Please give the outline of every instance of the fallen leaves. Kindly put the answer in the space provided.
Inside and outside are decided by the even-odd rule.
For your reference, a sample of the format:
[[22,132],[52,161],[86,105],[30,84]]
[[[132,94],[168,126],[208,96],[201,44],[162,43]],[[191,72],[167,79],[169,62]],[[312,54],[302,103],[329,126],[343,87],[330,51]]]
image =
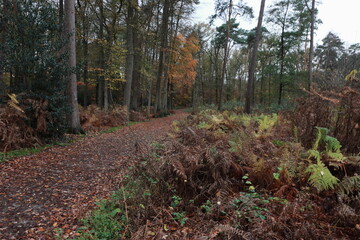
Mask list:
[[156,119],[129,127],[125,127],[114,133],[103,134],[85,138],[69,146],[55,146],[41,153],[12,160],[0,165],[0,239],[53,239],[54,230],[60,228],[66,236],[72,237],[76,235],[76,225],[80,218],[92,207],[97,199],[107,197],[116,186],[118,182],[126,172],[128,166],[133,164],[130,158],[135,150],[136,142],[147,145],[165,136],[170,127],[171,121],[186,117],[186,113],[178,112],[177,114],[164,118]]

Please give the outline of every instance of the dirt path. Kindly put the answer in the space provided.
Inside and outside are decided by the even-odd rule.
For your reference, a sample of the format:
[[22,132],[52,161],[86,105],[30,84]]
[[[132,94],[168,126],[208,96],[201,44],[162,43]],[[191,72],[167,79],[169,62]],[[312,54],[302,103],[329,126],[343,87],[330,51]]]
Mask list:
[[175,115],[142,123],[129,127],[125,127],[114,133],[100,135],[82,140],[66,147],[54,147],[35,155],[19,158],[0,165],[0,239],[53,239],[53,230],[57,228],[63,228],[65,235],[72,235],[78,220],[94,203],[98,199],[105,197],[116,188],[116,180],[120,179],[131,164],[130,157],[134,152],[136,143],[147,144],[159,140],[166,135],[172,121],[183,118],[188,114],[178,111]]

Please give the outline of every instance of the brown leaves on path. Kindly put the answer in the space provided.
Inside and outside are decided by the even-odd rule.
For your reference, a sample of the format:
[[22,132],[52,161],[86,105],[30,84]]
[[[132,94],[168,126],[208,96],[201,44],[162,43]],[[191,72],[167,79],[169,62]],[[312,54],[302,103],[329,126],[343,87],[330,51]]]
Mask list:
[[187,114],[178,110],[175,115],[159,119],[154,119],[149,122],[140,123],[130,127],[123,128],[114,133],[103,134],[92,137],[88,137],[69,146],[63,147],[54,147],[35,155],[20,158],[9,161],[0,165],[0,239],[53,239],[54,229],[62,229],[64,234],[69,236],[74,235],[77,222],[94,204],[96,200],[108,196],[111,191],[115,189],[118,181],[132,164],[131,159],[137,144],[149,144],[160,139],[165,136],[169,129],[172,121],[184,118]]

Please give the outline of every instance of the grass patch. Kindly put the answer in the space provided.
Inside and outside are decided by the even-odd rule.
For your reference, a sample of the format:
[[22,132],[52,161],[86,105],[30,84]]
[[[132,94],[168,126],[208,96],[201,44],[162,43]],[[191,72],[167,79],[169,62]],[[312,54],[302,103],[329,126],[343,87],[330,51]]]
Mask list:
[[10,160],[14,158],[25,156],[27,156],[38,153],[44,151],[44,150],[54,146],[66,146],[70,145],[75,141],[72,141],[68,142],[57,142],[50,144],[45,144],[45,145],[32,148],[24,148],[11,151],[7,152],[0,152],[0,163]]
[[130,126],[132,126],[139,123],[140,122],[134,122],[133,121],[129,122],[127,125],[121,126],[119,126],[111,127],[105,130],[99,132],[102,133],[112,133],[117,131],[122,128]]
[[10,159],[19,157],[24,156],[26,156],[38,153],[54,145],[54,144],[51,145],[49,144],[35,148],[26,148],[15,150],[8,152],[0,152],[0,163],[2,163]]
[[[0,152],[0,163],[1,163],[5,162],[14,158],[31,155],[34,154],[41,152],[53,146],[68,146],[77,141],[84,139],[87,135],[78,135],[81,136],[75,139],[72,139],[68,141],[61,142],[57,142],[50,144],[48,144],[41,146],[33,148],[24,148],[11,151],[7,152]],[[140,123],[138,122],[129,122],[128,125],[122,126],[112,127],[103,131],[99,132],[102,133],[112,133],[124,127],[130,126]]]

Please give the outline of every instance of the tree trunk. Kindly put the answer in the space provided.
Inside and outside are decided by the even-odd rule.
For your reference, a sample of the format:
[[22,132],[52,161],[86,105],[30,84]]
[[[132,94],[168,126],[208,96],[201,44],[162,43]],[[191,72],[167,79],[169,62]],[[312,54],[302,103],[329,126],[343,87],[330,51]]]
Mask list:
[[[65,0],[59,0],[59,25],[61,26],[63,25],[64,13],[64,3],[63,1]],[[61,30],[60,31],[61,33]]]
[[[100,69],[99,76],[98,74],[97,94],[97,105],[102,108],[104,107],[104,100],[105,86],[104,75],[103,77],[105,70],[105,53],[103,39],[104,41],[104,23],[103,14],[101,14],[101,15],[99,19],[99,30],[98,37],[101,42],[102,43],[99,43],[99,51],[98,65]],[[100,12],[103,13],[103,0],[100,0],[99,3]]]
[[310,45],[309,54],[308,73],[308,85],[307,87],[310,92],[313,77],[312,70],[313,66],[314,48],[314,34],[315,16],[315,0],[312,0],[311,12],[311,16],[310,37]]
[[105,78],[104,81],[104,110],[106,113],[109,109],[109,93],[108,82]]
[[157,77],[156,90],[155,111],[156,112],[157,112],[164,109],[161,109],[162,104],[161,103],[161,86],[164,78],[165,58],[165,52],[167,47],[168,37],[168,30],[169,16],[171,0],[165,0],[163,10],[162,22],[161,27],[161,41],[160,48],[159,61],[159,65]]
[[[0,104],[4,101],[5,93],[5,86],[3,74],[4,69],[2,65],[4,60],[3,52],[2,52],[0,48]],[[5,23],[2,21],[0,21],[0,45],[4,44],[5,40],[4,38],[5,30]],[[6,10],[5,3],[4,1],[2,11],[5,12]]]
[[[5,84],[3,78],[3,69],[1,65],[0,66],[0,105],[3,102],[5,94]],[[3,61],[3,54],[0,50],[0,63],[4,62]],[[2,43],[1,39],[0,41],[0,43]],[[0,37],[1,38],[1,35]]]
[[74,133],[80,133],[84,131],[81,129],[79,111],[78,107],[77,90],[77,84],[76,73],[74,72],[76,68],[76,56],[75,33],[75,0],[65,0],[65,32],[69,39],[67,46],[67,49],[69,53],[69,66],[72,70],[69,81],[68,86],[68,95],[69,99],[68,100],[72,110],[71,114],[69,114],[68,119],[69,123],[70,131]]
[[83,103],[84,107],[88,106],[89,105],[88,92],[88,43],[87,38],[86,40],[84,35],[83,44],[83,48],[84,66],[83,76],[84,86],[84,90]]
[[245,105],[245,112],[249,114],[251,113],[251,108],[252,102],[254,98],[254,84],[255,80],[254,77],[256,66],[257,53],[261,35],[262,21],[264,13],[265,4],[265,0],[262,0],[261,3],[260,11],[259,15],[257,28],[256,31],[256,35],[252,53],[249,67],[249,71],[247,89]]
[[[141,69],[142,59],[141,55],[140,50],[136,50],[137,47],[135,49],[134,61],[133,78],[132,88],[131,105],[131,109],[137,111],[139,106],[139,97],[141,78]],[[141,44],[140,41],[135,40],[135,46],[138,46]],[[136,32],[135,30],[134,34]],[[136,39],[135,35],[134,36]]]
[[[220,82],[219,75],[219,54],[220,50],[219,48],[215,48],[214,51],[214,59],[213,63],[214,79],[213,85],[215,86],[215,104],[218,104],[219,102],[219,80]],[[210,101],[210,104],[214,103],[213,102],[212,98]]]
[[220,87],[219,99],[218,108],[220,110],[222,110],[223,103],[224,87],[225,77],[227,62],[229,45],[230,29],[231,22],[232,6],[232,0],[230,0],[229,4],[228,15],[227,25],[226,32],[226,36],[224,50],[224,56],[222,72],[221,76]]
[[89,97],[88,88],[88,68],[89,60],[88,41],[88,31],[89,31],[87,19],[86,14],[86,4],[84,4],[84,9],[82,15],[82,41],[83,53],[84,69],[82,77],[83,77],[84,85],[83,106],[85,107],[89,105]]
[[242,90],[243,92],[242,85],[242,80],[240,76],[239,77],[239,94],[238,99],[240,103],[242,100]]
[[279,78],[280,80],[279,87],[278,104],[281,105],[282,103],[282,97],[284,89],[283,77],[284,73],[285,57],[285,32],[287,13],[288,15],[290,1],[287,2],[287,3],[285,12],[282,24],[283,24],[282,27],[280,43],[280,74]]
[[[138,13],[136,10],[134,20],[133,38],[134,46],[134,62],[133,77],[132,90],[131,105],[131,109],[137,111],[141,102],[141,100],[139,104],[139,100],[142,96],[140,91],[141,85],[141,79],[142,77],[141,70],[143,62],[143,56],[142,54],[143,44],[145,41],[141,34],[139,34],[141,27],[138,21],[135,23],[136,18],[137,20],[138,18]],[[138,4],[137,0],[136,0],[136,4]]]
[[131,92],[133,79],[134,61],[134,28],[133,24],[134,24],[135,9],[137,4],[137,0],[132,0],[128,2],[128,12],[126,32],[126,43],[127,49],[126,68],[125,72],[126,76],[126,83],[124,95],[124,104],[129,112],[130,109],[131,99]]

